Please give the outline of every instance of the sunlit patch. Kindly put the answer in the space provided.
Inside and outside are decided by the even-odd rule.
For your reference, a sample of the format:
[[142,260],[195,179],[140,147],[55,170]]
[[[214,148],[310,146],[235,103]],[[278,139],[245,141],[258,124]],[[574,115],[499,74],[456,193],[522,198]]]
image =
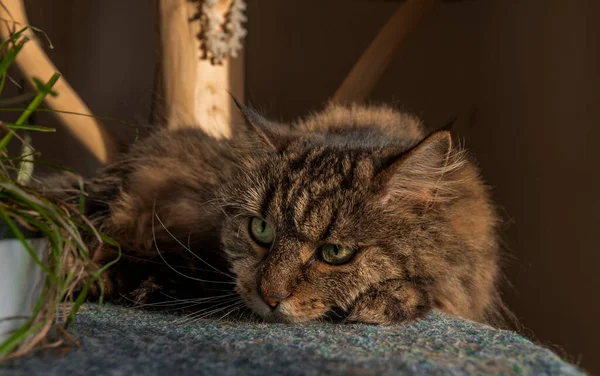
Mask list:
[[320,302],[316,301],[309,305],[301,305],[299,301],[291,299],[283,302],[279,305],[276,313],[286,321],[293,322],[301,322],[314,320],[324,315],[329,309],[329,308]]

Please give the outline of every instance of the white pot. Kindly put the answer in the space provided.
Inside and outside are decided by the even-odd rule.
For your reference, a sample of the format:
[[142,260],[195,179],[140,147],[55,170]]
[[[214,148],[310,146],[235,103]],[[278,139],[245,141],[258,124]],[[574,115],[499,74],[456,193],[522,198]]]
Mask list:
[[[34,307],[42,292],[46,276],[42,269],[37,265],[21,242],[17,239],[12,238],[11,233],[7,230],[5,225],[0,220],[0,344],[7,340],[13,331],[25,323],[32,313]],[[48,238],[32,238],[27,240],[41,261],[47,263],[48,249]]]

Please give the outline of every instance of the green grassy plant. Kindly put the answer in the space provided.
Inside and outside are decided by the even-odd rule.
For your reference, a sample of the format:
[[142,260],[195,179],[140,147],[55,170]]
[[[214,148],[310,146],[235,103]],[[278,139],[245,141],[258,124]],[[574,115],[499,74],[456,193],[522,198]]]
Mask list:
[[[19,96],[31,100],[25,109],[4,108],[0,111],[16,111],[20,114],[14,123],[0,122],[0,220],[7,224],[15,236],[23,245],[24,249],[43,270],[46,277],[42,293],[30,318],[4,342],[0,344],[0,362],[9,358],[22,355],[44,347],[55,347],[75,338],[67,330],[72,325],[76,314],[92,286],[98,286],[102,297],[101,274],[120,258],[120,248],[112,239],[96,231],[93,226],[81,213],[85,198],[82,181],[78,207],[44,197],[43,193],[30,187],[32,169],[35,164],[51,165],[37,160],[39,156],[30,142],[30,134],[37,132],[54,132],[52,128],[29,124],[28,120],[34,112],[44,110],[39,108],[46,96],[59,94],[51,90],[61,76],[56,72],[52,77],[33,78],[35,93]],[[27,27],[17,32],[9,39],[0,43],[0,95],[9,79],[8,70],[27,40],[23,35]],[[91,260],[91,253],[84,240],[95,236],[99,244],[108,244],[118,250],[118,255],[114,261],[100,268]],[[49,241],[49,256],[47,260],[39,259],[26,238],[25,231],[40,231]],[[11,157],[8,145],[16,142],[21,144],[21,153]]]

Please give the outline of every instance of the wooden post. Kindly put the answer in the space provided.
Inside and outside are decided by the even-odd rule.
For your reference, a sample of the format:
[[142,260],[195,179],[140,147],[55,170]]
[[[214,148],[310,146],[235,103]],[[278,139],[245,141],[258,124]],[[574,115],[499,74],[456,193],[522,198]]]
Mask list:
[[[74,112],[85,116],[79,116],[62,113],[55,113],[63,125],[102,163],[108,163],[116,154],[116,143],[111,135],[98,120],[92,117],[91,111],[69,84],[62,76],[52,89],[58,93],[57,97],[47,96],[45,101],[49,108],[54,110]],[[41,47],[34,33],[29,30],[24,34],[32,40],[27,42],[16,58],[16,64],[27,79],[37,78],[45,81],[58,71]],[[12,32],[29,25],[23,0],[2,0],[2,6],[0,6],[0,18],[4,24],[0,29],[0,35],[3,40],[10,38]]]
[[334,95],[332,101],[337,103],[352,102],[359,102],[365,100],[387,68],[394,54],[410,31],[416,27],[424,16],[438,4],[441,0],[407,0],[386,23],[359,59]]
[[[164,111],[168,127],[174,129],[181,127],[198,126],[214,137],[231,137],[231,123],[243,121],[241,115],[235,108],[229,93],[233,94],[239,101],[244,102],[243,51],[236,59],[226,58],[221,65],[214,65],[208,60],[201,59],[200,43],[198,36],[200,29],[199,22],[192,20],[197,11],[198,3],[185,0],[159,0],[159,4],[164,100]],[[217,9],[223,16],[228,9],[232,0],[220,0]]]

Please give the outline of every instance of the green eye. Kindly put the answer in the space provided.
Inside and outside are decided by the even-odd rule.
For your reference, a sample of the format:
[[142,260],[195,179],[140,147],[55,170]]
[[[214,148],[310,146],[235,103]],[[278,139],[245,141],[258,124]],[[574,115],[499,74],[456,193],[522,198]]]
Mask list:
[[325,262],[332,265],[340,265],[348,262],[355,255],[355,250],[347,247],[341,247],[336,245],[330,244],[325,244],[319,248],[319,254],[321,259]]
[[250,233],[253,239],[258,243],[262,245],[269,245],[273,242],[274,238],[274,232],[271,226],[267,222],[260,218],[255,217],[250,220]]

